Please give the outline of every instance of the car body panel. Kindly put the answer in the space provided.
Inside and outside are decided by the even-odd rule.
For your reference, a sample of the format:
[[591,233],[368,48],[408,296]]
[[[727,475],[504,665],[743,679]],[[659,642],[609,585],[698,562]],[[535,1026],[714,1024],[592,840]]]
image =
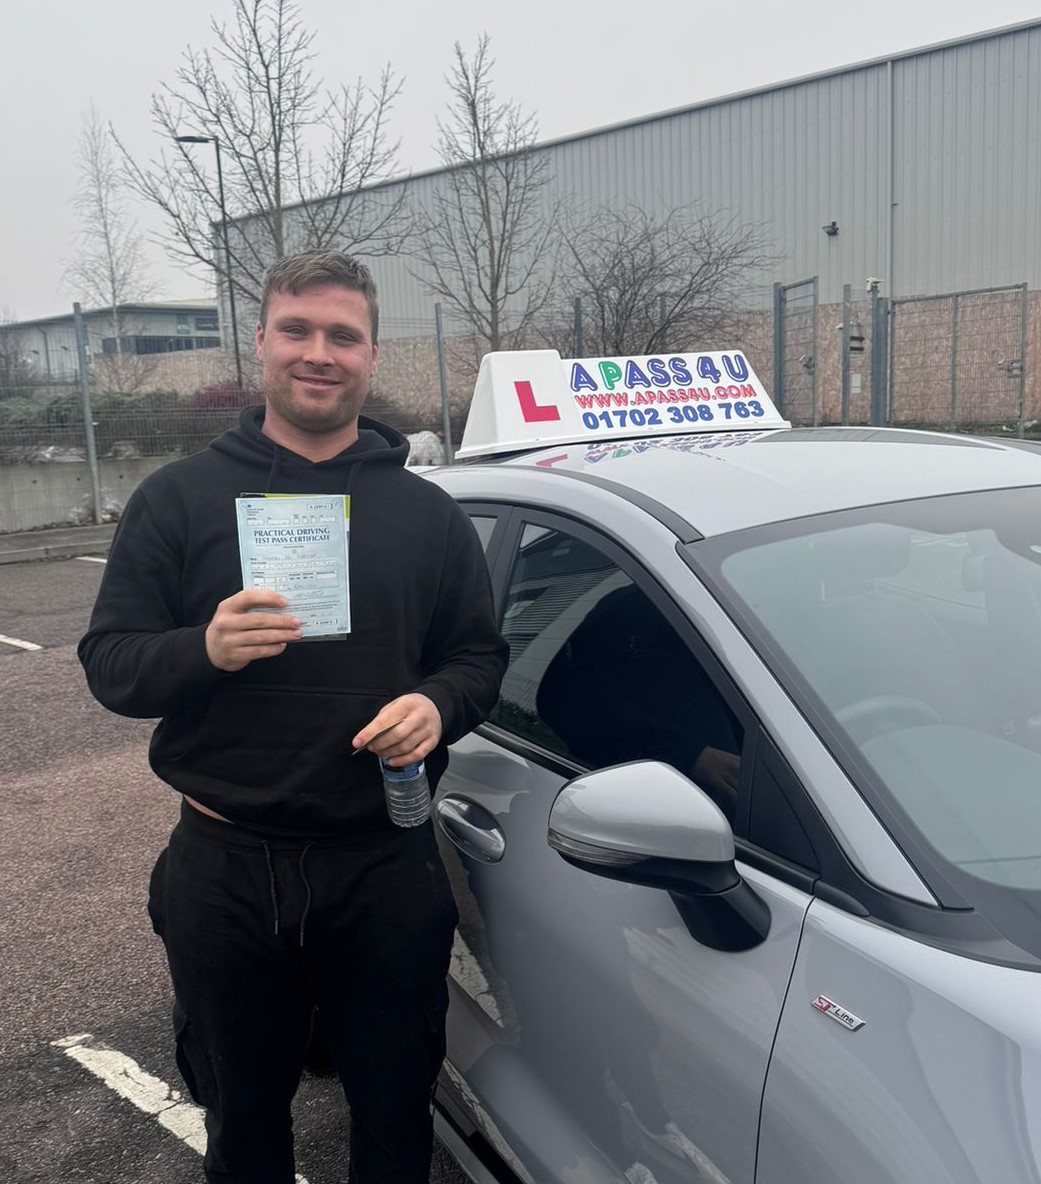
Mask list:
[[710,536],[766,523],[888,501],[898,501],[962,491],[1041,483],[1041,456],[996,442],[891,429],[836,428],[788,430],[622,441],[599,445],[565,445],[503,462],[502,468],[541,467],[574,474],[593,474],[666,504],[701,533]]
[[[488,1043],[478,1051],[470,1042],[462,1074],[487,1116],[536,1179],[565,1179],[567,1139],[547,1137],[547,1131],[571,1127],[573,1145],[594,1144],[619,1108],[623,1117],[614,1133],[615,1159],[606,1161],[617,1180],[633,1162],[662,1159],[652,1170],[661,1184],[681,1184],[691,1166],[656,1148],[641,1125],[640,1114],[657,1107],[686,1134],[722,1177],[738,1184],[754,1181],[754,1131],[769,1055],[810,897],[747,868],[746,877],[769,904],[773,922],[766,942],[739,955],[706,948],[691,938],[669,896],[659,891],[600,880],[566,864],[545,843],[549,810],[564,779],[514,754],[505,755],[483,736],[471,736],[458,743],[438,794],[471,799],[499,818],[507,853],[493,866],[441,845],[461,912],[462,966],[474,960],[481,973],[455,969],[451,1024],[475,1028]],[[492,993],[496,1008],[474,995],[475,987]],[[695,1077],[685,1070],[693,1062],[703,1067]],[[587,1164],[587,1180],[600,1178]]]
[[[759,1184],[844,1180],[845,1184],[1017,1184],[1041,1180],[1041,982],[1037,973],[985,963],[929,947],[815,900],[811,907],[767,1082],[761,1137]],[[860,1030],[850,1032],[813,1008],[812,1001],[823,992],[865,1021]]]

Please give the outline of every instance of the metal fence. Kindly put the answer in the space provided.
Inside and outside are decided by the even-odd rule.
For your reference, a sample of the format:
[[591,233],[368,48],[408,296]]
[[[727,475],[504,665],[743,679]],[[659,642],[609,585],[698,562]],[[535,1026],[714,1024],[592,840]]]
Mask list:
[[[91,414],[92,430],[88,434],[83,414],[60,421],[0,426],[0,533],[65,524],[117,519],[129,494],[148,473],[171,460],[202,450],[215,438],[238,422],[242,407],[154,409],[139,407],[119,410],[108,408]],[[427,416],[417,419],[374,391],[366,406],[366,412],[407,434],[422,430],[443,431],[438,421]]]
[[[867,291],[846,285],[841,303],[821,305],[815,277],[793,284],[777,285],[729,316],[712,342],[678,342],[675,349],[724,346],[743,350],[760,378],[769,386],[782,412],[793,424],[904,424],[948,430],[981,430],[1041,434],[1041,293],[1029,293],[1024,285],[923,297],[886,299],[870,281]],[[63,381],[28,382],[0,388],[0,532],[118,516],[129,493],[148,472],[171,459],[197,451],[236,421],[242,404],[261,401],[259,375],[254,360],[242,358],[243,391],[236,384],[234,360],[224,351],[210,349],[163,358],[147,388],[128,395],[111,389],[112,369],[92,364]],[[482,351],[480,342],[436,307],[427,320],[406,321],[387,318],[376,380],[365,410],[403,432],[440,431],[451,450],[459,443]],[[576,324],[561,325],[562,353],[574,346],[582,310],[575,309]],[[93,435],[86,432],[83,407],[90,404]],[[517,343],[540,348],[546,341]]]
[[818,396],[819,342],[818,338],[819,320],[818,278],[812,278],[791,284],[774,286],[774,348],[773,352],[774,398],[781,413],[794,422],[814,425],[820,422]]
[[792,423],[892,424],[950,431],[989,431],[1037,435],[1041,411],[1041,293],[1030,294],[1025,284],[936,295],[890,299],[880,294],[878,281],[868,280],[866,293],[845,285],[841,305],[818,305],[816,279],[774,288],[774,399]]
[[1014,425],[1021,435],[1025,429],[1029,294],[1025,284],[930,296],[894,299],[890,302],[889,421],[896,423],[940,426],[952,431],[965,427]]
[[[172,459],[194,453],[237,422],[243,406],[262,401],[257,363],[243,356],[238,368],[228,352],[210,349],[164,356],[150,363],[147,379],[130,391],[125,382],[114,390],[113,368],[83,349],[87,364],[64,376],[0,386],[0,533],[64,524],[117,518],[130,492],[149,472]],[[383,318],[393,335],[384,338],[376,377],[365,412],[404,433],[439,431],[450,450],[459,442],[480,353],[472,338],[434,309],[429,321],[406,322]]]

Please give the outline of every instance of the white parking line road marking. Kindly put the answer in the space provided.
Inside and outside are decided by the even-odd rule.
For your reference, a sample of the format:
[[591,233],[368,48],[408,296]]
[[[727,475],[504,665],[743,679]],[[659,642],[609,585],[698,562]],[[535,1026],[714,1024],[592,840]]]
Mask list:
[[[104,1045],[89,1033],[82,1033],[51,1042],[52,1046],[60,1049],[100,1079],[103,1083],[144,1112],[155,1116],[160,1124],[201,1155],[207,1149],[203,1110],[191,1102],[182,1100],[180,1092],[148,1073],[130,1057]],[[295,1184],[307,1184],[306,1179],[298,1174]]]
[[179,1092],[145,1071],[131,1058],[96,1041],[91,1034],[85,1033],[51,1042],[103,1081],[106,1085],[138,1108],[157,1117],[159,1122],[200,1154],[205,1153],[206,1141],[203,1110],[192,1103],[183,1101]]
[[42,650],[43,647],[34,643],[10,637],[0,634],[0,643],[30,651],[35,651]]
[[76,556],[75,558],[81,561],[88,562],[101,563],[103,564],[107,562],[107,557],[89,556]]

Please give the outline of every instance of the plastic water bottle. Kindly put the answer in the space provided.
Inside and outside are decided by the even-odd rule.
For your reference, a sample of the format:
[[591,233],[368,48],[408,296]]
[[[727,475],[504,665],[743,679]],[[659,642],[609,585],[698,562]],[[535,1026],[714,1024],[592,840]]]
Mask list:
[[431,811],[431,795],[429,783],[423,761],[402,767],[392,767],[381,758],[380,763],[383,777],[387,809],[390,818],[397,826],[408,827],[419,826],[429,819]]

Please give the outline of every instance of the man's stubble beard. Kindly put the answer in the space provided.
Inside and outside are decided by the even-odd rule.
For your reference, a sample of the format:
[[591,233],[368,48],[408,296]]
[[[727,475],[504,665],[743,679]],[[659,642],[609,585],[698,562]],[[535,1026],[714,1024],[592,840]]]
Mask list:
[[268,408],[273,407],[278,416],[295,429],[310,435],[324,435],[341,429],[357,422],[371,390],[371,378],[360,394],[351,394],[330,405],[307,404],[294,400],[292,393],[292,379],[274,384],[272,389],[265,388],[265,403]]

